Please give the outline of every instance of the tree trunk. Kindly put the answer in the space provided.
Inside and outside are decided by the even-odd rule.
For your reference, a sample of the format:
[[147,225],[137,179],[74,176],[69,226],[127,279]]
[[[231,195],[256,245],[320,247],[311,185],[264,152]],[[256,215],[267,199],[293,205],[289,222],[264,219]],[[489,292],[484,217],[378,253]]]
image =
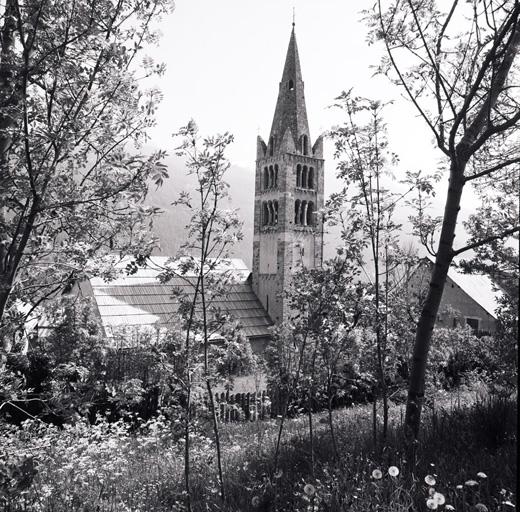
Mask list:
[[427,296],[423,305],[417,328],[410,377],[405,420],[405,436],[410,441],[416,439],[419,431],[421,411],[424,399],[424,386],[427,360],[431,339],[450,265],[453,258],[453,253],[452,249],[461,197],[464,185],[464,172],[465,164],[458,165],[453,161],[450,170],[450,181],[444,213],[444,217],[438,249]]

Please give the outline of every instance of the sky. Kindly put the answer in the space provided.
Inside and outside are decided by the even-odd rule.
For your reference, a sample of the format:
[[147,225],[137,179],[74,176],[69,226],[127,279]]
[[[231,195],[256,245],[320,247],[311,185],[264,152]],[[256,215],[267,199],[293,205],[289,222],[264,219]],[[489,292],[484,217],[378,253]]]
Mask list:
[[[366,41],[367,32],[360,10],[365,2],[338,0],[261,0],[177,0],[175,11],[159,24],[162,35],[159,47],[147,51],[156,59],[167,64],[166,74],[157,83],[165,95],[157,119],[158,125],[151,133],[153,142],[161,147],[172,148],[171,134],[190,119],[194,118],[203,134],[231,132],[236,139],[228,154],[233,164],[253,170],[256,153],[256,136],[268,138],[290,35],[294,6],[297,39],[303,75],[311,135],[313,139],[342,120],[339,111],[329,108],[341,91],[353,88],[355,94],[372,98],[397,101],[387,111],[393,147],[400,156],[403,166],[411,168],[435,165],[436,159],[430,135],[411,105],[400,97],[400,91],[384,77],[374,77],[372,66],[377,65],[383,49],[378,46],[369,47]],[[328,174],[334,174],[332,146],[329,142],[326,152]]]
[[[171,155],[175,145],[171,135],[193,117],[204,136],[228,131],[234,135],[234,142],[227,153],[233,167],[244,173],[253,188],[257,134],[268,139],[293,21],[293,6],[295,13],[295,28],[305,88],[307,110],[312,140],[343,120],[341,112],[330,107],[341,92],[352,88],[355,95],[393,102],[386,109],[385,118],[388,125],[390,149],[399,156],[400,162],[396,175],[398,181],[407,170],[429,172],[437,170],[441,153],[435,146],[430,132],[411,103],[402,96],[402,91],[384,76],[374,76],[374,69],[383,54],[383,48],[378,44],[371,46],[367,43],[367,27],[360,9],[372,5],[369,1],[317,0],[177,0],[174,12],[159,23],[162,36],[158,48],[148,48],[146,53],[166,65],[167,71],[156,83],[163,91],[163,100],[158,109],[157,126],[150,132],[153,145],[168,150]],[[325,197],[338,189],[332,141],[325,141]],[[433,214],[440,215],[443,209],[445,183],[436,196]],[[398,212],[398,222],[406,221],[409,212],[402,209]],[[463,207],[460,218],[466,218],[469,212]],[[175,175],[183,170],[171,169],[170,174]],[[241,193],[232,189],[231,194]]]

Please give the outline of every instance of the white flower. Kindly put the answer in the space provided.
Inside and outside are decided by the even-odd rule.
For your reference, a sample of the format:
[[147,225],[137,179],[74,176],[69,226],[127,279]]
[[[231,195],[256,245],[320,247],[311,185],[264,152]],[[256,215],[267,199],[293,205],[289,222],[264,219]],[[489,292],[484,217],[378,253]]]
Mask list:
[[428,508],[434,510],[438,509],[438,505],[433,498],[430,498],[426,500],[427,509]]
[[311,497],[314,496],[315,492],[316,491],[314,486],[311,484],[306,484],[304,487],[304,493]]
[[474,480],[471,480],[471,479],[465,482],[465,484],[466,486],[473,487],[478,485],[478,482]]
[[372,472],[372,478],[378,480],[382,478],[382,474],[381,470],[377,469],[374,469]]
[[276,479],[278,479],[282,477],[283,473],[284,472],[280,469],[272,476]]
[[254,496],[251,501],[253,507],[258,507],[260,504],[260,498],[258,496]]
[[460,485],[460,484],[456,486],[456,489],[460,490],[463,489],[463,485]]
[[445,504],[445,497],[442,493],[436,492],[435,492],[433,496],[433,499],[438,503],[436,504],[441,505]]
[[393,477],[397,477],[399,474],[399,468],[398,468],[395,466],[390,466],[388,470],[388,474]]
[[445,510],[454,511],[455,509],[452,505],[448,504],[445,506]]
[[486,479],[487,477],[487,475],[483,472],[479,472],[477,473],[477,477],[478,477],[482,479]]
[[508,501],[503,501],[502,504],[505,505],[515,508],[515,506],[511,501],[507,500]]
[[426,475],[426,476],[424,479],[425,483],[430,486],[434,486],[436,483],[436,482],[435,478],[431,475]]
[[477,503],[475,506],[475,510],[478,512],[488,512],[488,508],[483,504],[481,503]]

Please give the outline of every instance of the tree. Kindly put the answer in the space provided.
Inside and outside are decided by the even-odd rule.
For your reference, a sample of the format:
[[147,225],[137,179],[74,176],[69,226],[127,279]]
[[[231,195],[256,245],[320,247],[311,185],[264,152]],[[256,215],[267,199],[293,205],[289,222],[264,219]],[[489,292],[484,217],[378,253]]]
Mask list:
[[362,286],[359,282],[359,272],[355,262],[359,259],[360,244],[354,242],[346,250],[341,249],[335,258],[324,263],[322,268],[307,269],[302,267],[297,270],[293,276],[290,288],[285,291],[291,313],[289,319],[278,326],[274,334],[274,339],[266,356],[271,387],[278,390],[281,416],[275,452],[273,473],[277,470],[281,439],[286,418],[297,399],[307,395],[307,407],[312,461],[314,456],[312,417],[314,399],[318,385],[326,381],[325,390],[328,398],[329,426],[336,454],[337,449],[333,426],[332,404],[335,394],[334,382],[337,377],[339,364],[349,345],[351,331],[357,324],[363,312],[365,296]]
[[[196,177],[195,193],[182,192],[174,205],[187,207],[192,213],[188,228],[188,238],[181,248],[184,257],[163,269],[161,280],[167,282],[174,278],[184,279],[190,287],[190,292],[179,297],[181,305],[179,311],[182,322],[184,345],[183,357],[186,362],[182,379],[186,400],[184,420],[185,430],[185,481],[187,496],[187,508],[191,511],[190,460],[190,433],[192,426],[191,408],[193,401],[193,388],[197,374],[201,373],[208,399],[215,440],[221,500],[225,502],[225,493],[218,421],[213,389],[215,383],[226,369],[234,369],[238,361],[231,362],[233,347],[238,358],[248,359],[249,355],[243,345],[248,342],[234,325],[229,313],[219,305],[219,300],[225,297],[233,283],[233,275],[226,259],[232,246],[242,238],[241,224],[236,211],[225,208],[223,203],[228,197],[228,185],[225,180],[225,174],[230,165],[225,156],[225,150],[234,139],[229,133],[201,139],[195,121],[191,121],[176,134],[182,141],[175,154],[185,159],[188,174]],[[223,353],[211,343],[216,336],[224,342]]]
[[[343,182],[343,189],[338,193],[332,195],[327,204],[333,222],[341,223],[344,246],[350,246],[356,237],[370,254],[368,264],[358,259],[371,286],[372,310],[367,320],[374,334],[377,377],[383,405],[383,439],[386,439],[388,424],[388,399],[386,363],[391,353],[389,343],[389,319],[392,306],[389,300],[395,290],[392,273],[403,252],[399,250],[398,230],[400,226],[393,221],[394,207],[412,190],[399,195],[388,190],[387,183],[392,178],[391,168],[397,161],[397,157],[389,151],[383,112],[384,106],[381,102],[352,96],[351,91],[342,93],[336,100],[338,105],[346,114],[345,124],[333,129],[330,134],[335,144],[335,158],[340,160],[338,164],[338,178]],[[374,412],[376,409],[377,394],[374,388]],[[376,425],[374,413],[374,441]]]
[[133,1],[89,0],[7,0],[1,16],[0,81],[0,330],[4,354],[10,350],[13,333],[38,304],[81,277],[87,268],[91,274],[110,274],[111,260],[104,257],[111,251],[146,254],[151,246],[148,224],[156,209],[142,205],[151,178],[159,185],[166,174],[162,150],[145,157],[137,152],[146,139],[160,93],[157,89],[140,90],[138,81],[163,72],[163,67],[145,57],[141,65],[135,61],[145,45],[158,40],[152,23],[172,8],[172,0]]
[[[386,49],[386,57],[382,60],[379,71],[389,76],[405,93],[429,128],[446,164],[448,187],[430,284],[417,326],[404,429],[409,440],[417,438],[424,395],[425,372],[433,329],[450,265],[454,257],[470,249],[475,249],[518,232],[518,223],[504,222],[482,238],[461,247],[454,247],[458,215],[465,185],[483,180],[505,179],[518,171],[519,162],[518,131],[520,116],[518,97],[518,63],[516,59],[520,45],[520,1],[512,0],[498,3],[475,0],[464,2],[452,0],[447,11],[442,11],[434,0],[394,0],[387,2],[377,0],[375,11],[368,16],[372,29],[372,39],[382,39]],[[457,27],[466,27],[462,33]]]

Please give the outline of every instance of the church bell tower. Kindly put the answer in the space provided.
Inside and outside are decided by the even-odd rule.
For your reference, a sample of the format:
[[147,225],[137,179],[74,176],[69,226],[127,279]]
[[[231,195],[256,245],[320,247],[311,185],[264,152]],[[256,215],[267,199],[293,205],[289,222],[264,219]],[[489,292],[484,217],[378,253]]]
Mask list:
[[311,145],[304,94],[304,84],[301,71],[294,27],[294,22],[279,90],[278,97],[268,143],[258,136],[255,187],[253,260],[252,283],[254,291],[273,321],[278,324],[288,317],[289,311],[282,294],[290,282],[292,273],[302,265],[308,268],[320,267],[323,259],[323,223],[318,213],[323,206],[324,184],[323,140],[322,135]]

